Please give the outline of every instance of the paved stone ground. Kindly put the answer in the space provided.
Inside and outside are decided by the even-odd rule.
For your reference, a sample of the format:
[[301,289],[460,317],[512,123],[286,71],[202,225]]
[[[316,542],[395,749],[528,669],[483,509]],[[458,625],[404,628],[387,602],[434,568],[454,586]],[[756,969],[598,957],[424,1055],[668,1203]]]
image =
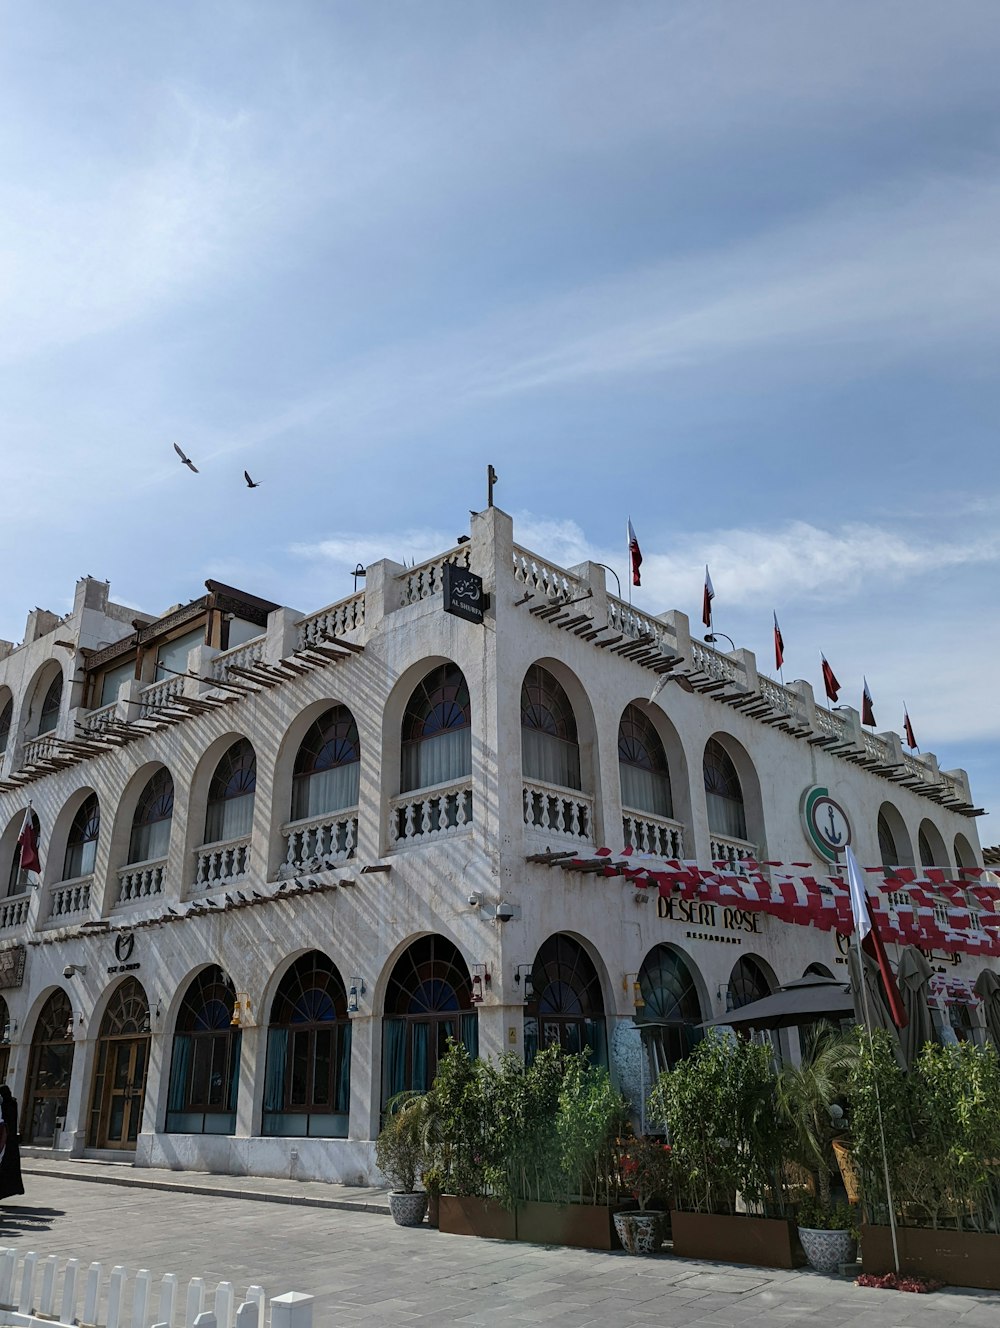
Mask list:
[[[355,1208],[316,1207],[293,1181],[265,1182],[107,1167],[108,1178],[169,1183],[186,1188],[151,1188],[146,1184],[81,1183],[80,1176],[99,1177],[101,1164],[67,1164],[45,1168],[31,1161],[36,1173],[26,1176],[27,1195],[0,1208],[0,1244],[139,1269],[234,1282],[238,1291],[257,1281],[272,1295],[293,1289],[316,1295],[316,1328],[416,1324],[493,1326],[510,1324],[682,1328],[771,1328],[995,1328],[1000,1321],[1000,1294],[951,1290],[926,1297],[876,1291],[805,1271],[785,1272],[689,1261],[662,1254],[654,1259],[445,1236],[426,1227],[410,1231],[398,1228],[378,1210],[381,1195],[328,1186],[316,1198],[360,1204]],[[265,1202],[247,1202],[253,1186]]]

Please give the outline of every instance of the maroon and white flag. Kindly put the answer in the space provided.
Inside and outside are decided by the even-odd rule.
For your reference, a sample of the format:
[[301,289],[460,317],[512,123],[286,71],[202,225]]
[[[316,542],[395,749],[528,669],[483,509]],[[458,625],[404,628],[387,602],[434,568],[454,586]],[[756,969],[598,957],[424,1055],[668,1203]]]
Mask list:
[[631,560],[632,584],[637,587],[641,585],[640,576],[640,569],[642,561],[642,556],[635,532],[629,516],[627,523],[627,529],[628,547]]
[[20,853],[20,869],[40,873],[41,867],[38,851],[38,833],[35,826],[35,818],[30,803],[26,810],[20,834],[17,843]]
[[866,678],[863,678],[862,715],[862,724],[869,726],[874,728],[876,723],[873,711],[873,702]]
[[915,749],[918,747],[910,719],[904,703],[904,731],[907,743],[910,748]]
[[775,610],[774,615],[774,639],[775,661],[776,669],[780,671],[783,667],[784,651],[784,645]]
[[837,702],[839,698],[839,693],[841,685],[835,676],[832,669],[824,655],[821,654],[823,679],[825,692],[829,700],[833,702]]
[[706,563],[705,574],[705,579],[703,595],[703,612],[702,619],[705,626],[710,630],[712,626],[712,603],[715,594],[713,585],[710,577],[708,565]]

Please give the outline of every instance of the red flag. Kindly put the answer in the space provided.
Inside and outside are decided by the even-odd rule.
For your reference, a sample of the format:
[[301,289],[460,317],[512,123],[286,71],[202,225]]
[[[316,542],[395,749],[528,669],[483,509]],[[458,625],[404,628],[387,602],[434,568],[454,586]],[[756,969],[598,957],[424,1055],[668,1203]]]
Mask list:
[[783,665],[784,651],[784,647],[783,640],[775,611],[774,614],[774,642],[776,669],[780,671]]
[[916,742],[910,719],[904,704],[904,730],[908,746],[912,749],[916,749],[918,745]]
[[702,619],[705,626],[710,630],[712,626],[712,602],[715,594],[709,572],[708,566],[706,563],[704,588],[703,597],[703,612]]
[[866,902],[871,928],[861,942],[862,950],[877,962],[887,1002],[893,1021],[897,1028],[904,1028],[909,1022],[892,968],[889,961],[870,902],[866,897]]
[[871,694],[865,677],[863,683],[862,712],[862,724],[875,728],[875,720],[873,712],[873,704]]
[[825,657],[821,653],[822,665],[822,670],[825,692],[829,700],[833,702],[837,702],[839,697],[839,692],[841,685],[836,678],[831,667]]
[[21,831],[17,843],[20,853],[20,870],[40,873],[41,867],[38,851],[38,833],[35,823],[35,816],[30,805],[26,809]]
[[635,532],[629,516],[627,524],[627,530],[628,546],[631,559],[632,577],[632,584],[637,587],[641,584],[639,571],[642,561],[642,556]]

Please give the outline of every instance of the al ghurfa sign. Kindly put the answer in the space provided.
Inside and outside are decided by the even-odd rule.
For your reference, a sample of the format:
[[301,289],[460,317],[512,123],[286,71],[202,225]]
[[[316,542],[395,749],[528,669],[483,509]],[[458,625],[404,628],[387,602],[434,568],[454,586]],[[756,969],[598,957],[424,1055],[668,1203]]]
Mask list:
[[23,984],[26,954],[26,946],[15,946],[0,951],[0,989],[4,990],[18,988]]
[[488,606],[488,597],[483,590],[483,578],[454,563],[445,563],[443,570],[443,586],[444,608],[446,612],[477,624],[482,624],[484,619],[484,611]]

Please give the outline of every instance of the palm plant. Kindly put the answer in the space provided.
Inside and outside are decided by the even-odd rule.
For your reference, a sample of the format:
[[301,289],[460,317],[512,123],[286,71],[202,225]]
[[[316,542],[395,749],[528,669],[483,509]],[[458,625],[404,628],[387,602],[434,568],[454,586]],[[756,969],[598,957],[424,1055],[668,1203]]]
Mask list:
[[831,1143],[837,1131],[831,1109],[844,1094],[858,1059],[857,1044],[851,1037],[840,1033],[827,1023],[817,1028],[800,1065],[785,1064],[779,1073],[777,1083],[777,1099],[779,1110],[791,1129],[794,1138],[795,1160],[817,1173],[819,1200],[824,1209],[829,1209],[831,1201],[831,1179],[835,1165]]

